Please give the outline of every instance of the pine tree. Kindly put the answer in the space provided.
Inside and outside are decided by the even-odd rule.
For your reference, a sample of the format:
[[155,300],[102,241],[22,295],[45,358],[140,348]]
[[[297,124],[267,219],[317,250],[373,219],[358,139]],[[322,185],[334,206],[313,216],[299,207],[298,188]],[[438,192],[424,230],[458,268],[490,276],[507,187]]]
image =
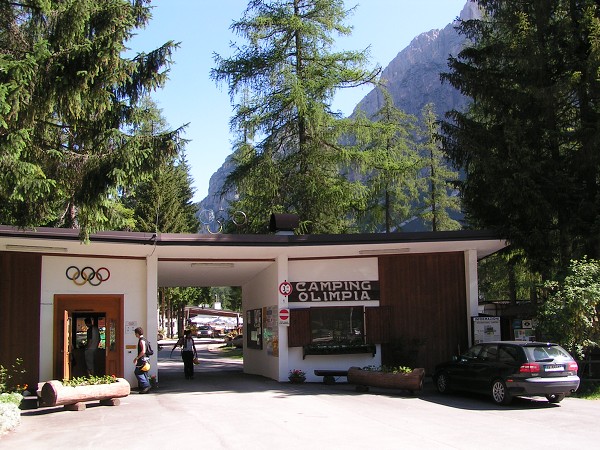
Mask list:
[[244,136],[238,144],[238,166],[229,180],[237,187],[241,203],[235,207],[248,213],[251,202],[253,207],[248,228],[250,232],[260,232],[266,228],[271,212],[299,213],[305,232],[343,232],[348,230],[347,214],[360,186],[344,177],[338,141],[341,133],[336,125],[337,116],[330,108],[334,93],[339,88],[356,86],[374,80],[380,69],[369,71],[363,68],[368,56],[366,52],[332,52],[333,34],[348,35],[352,29],[342,24],[348,15],[341,0],[251,0],[241,19],[232,25],[232,30],[247,40],[247,44],[237,47],[235,55],[229,59],[215,55],[216,66],[210,75],[217,83],[226,82],[234,105],[232,128]]
[[474,226],[496,229],[515,246],[523,249],[533,268],[547,278],[567,267],[569,260],[586,254],[594,258],[600,257],[600,163],[600,154],[597,150],[600,139],[600,112],[597,105],[600,97],[598,31],[600,23],[600,6],[593,0],[569,1],[509,0],[505,1],[479,0],[486,13],[481,20],[468,20],[460,24],[459,31],[475,43],[450,60],[450,71],[442,77],[474,100],[469,112],[453,111],[441,127],[445,135],[444,148],[456,165],[464,170],[465,180],[460,189],[469,222]]
[[0,0],[1,31],[0,38],[0,196],[2,222],[23,226],[49,225],[81,228],[82,236],[107,226],[119,213],[119,206],[115,204],[119,189],[137,182],[167,158],[174,157],[180,145],[180,129],[152,135],[137,135],[125,131],[135,125],[141,113],[138,103],[145,93],[163,85],[166,79],[166,69],[176,44],[169,42],[157,49],[130,59],[121,56],[136,29],[145,26],[150,19],[149,0],[65,0],[61,1],[33,0],[18,2]]

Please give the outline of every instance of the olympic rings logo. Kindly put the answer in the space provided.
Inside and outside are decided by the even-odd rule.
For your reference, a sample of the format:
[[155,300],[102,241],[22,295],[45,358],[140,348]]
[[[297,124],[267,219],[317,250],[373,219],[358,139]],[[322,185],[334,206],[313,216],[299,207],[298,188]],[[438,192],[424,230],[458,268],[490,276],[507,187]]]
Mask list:
[[87,282],[93,286],[97,286],[110,278],[110,272],[108,268],[102,267],[96,270],[89,266],[85,267],[81,270],[75,266],[69,266],[66,270],[65,274],[68,279],[73,281],[76,285],[81,286]]
[[[202,224],[202,228],[204,228],[211,234],[218,234],[222,232],[224,224],[227,220],[225,217],[225,213],[223,209],[219,209],[219,216],[216,215],[214,210],[210,209],[202,209],[198,215],[199,220]],[[242,211],[235,211],[230,218],[231,221],[235,226],[240,227],[247,223],[247,215]]]

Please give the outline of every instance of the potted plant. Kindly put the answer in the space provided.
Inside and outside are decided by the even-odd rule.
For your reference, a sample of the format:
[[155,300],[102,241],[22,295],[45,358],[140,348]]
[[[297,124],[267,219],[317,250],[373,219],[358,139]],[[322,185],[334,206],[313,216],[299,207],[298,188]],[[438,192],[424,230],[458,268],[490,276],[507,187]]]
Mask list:
[[300,369],[292,369],[294,370],[290,370],[288,378],[291,383],[303,383],[306,379],[306,373]]
[[356,390],[365,392],[368,391],[369,386],[405,390],[412,392],[422,389],[425,370],[422,368],[411,368],[403,366],[394,367],[378,366],[380,367],[370,366],[361,368],[357,367],[350,367],[347,378],[349,383],[357,385]]

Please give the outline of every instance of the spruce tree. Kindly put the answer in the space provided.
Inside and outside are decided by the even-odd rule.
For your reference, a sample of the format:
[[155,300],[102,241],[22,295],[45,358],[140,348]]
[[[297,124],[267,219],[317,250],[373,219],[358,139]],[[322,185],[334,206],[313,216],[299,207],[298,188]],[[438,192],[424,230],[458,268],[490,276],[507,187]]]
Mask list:
[[139,54],[130,59],[123,56],[127,42],[136,30],[146,25],[151,18],[149,0],[65,0],[61,1],[31,0],[16,2],[0,0],[0,148],[0,198],[2,222],[22,226],[53,226],[80,227],[83,238],[90,232],[107,227],[120,209],[114,202],[121,188],[135,183],[166,159],[175,156],[180,145],[179,129],[151,135],[128,133],[143,113],[137,104],[144,94],[163,85],[171,56],[176,44],[170,41],[152,52]]
[[472,226],[496,229],[516,247],[524,249],[528,262],[546,278],[568,266],[569,260],[585,255],[596,258],[600,255],[600,154],[597,150],[600,139],[600,112],[598,106],[600,95],[598,37],[600,6],[593,0],[569,1],[509,0],[505,1],[479,0],[485,13],[482,19],[462,21],[458,30],[474,43],[449,60],[450,71],[442,77],[474,101],[468,112],[453,111],[443,124],[444,148],[456,165],[464,170],[465,178],[461,191],[467,216]]

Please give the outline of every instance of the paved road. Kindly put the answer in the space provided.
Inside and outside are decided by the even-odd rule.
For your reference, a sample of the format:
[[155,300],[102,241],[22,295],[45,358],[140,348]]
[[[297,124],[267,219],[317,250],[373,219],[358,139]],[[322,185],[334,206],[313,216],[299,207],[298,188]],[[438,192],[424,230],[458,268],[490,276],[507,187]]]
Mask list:
[[381,389],[371,389],[370,393],[359,393],[349,384],[324,385],[319,383],[292,385],[242,373],[239,361],[224,359],[203,345],[200,369],[193,380],[184,380],[182,365],[178,358],[169,359],[169,350],[159,351],[160,387],[149,395],[132,394],[114,408],[90,403],[84,412],[63,411],[62,407],[23,411],[21,425],[14,431],[0,438],[0,448],[23,449],[77,449],[122,448],[129,450],[173,449],[178,448],[243,449],[385,449],[413,448],[428,449],[482,449],[531,448],[558,449],[569,448],[596,449],[600,442],[600,402],[568,398],[559,405],[552,405],[541,399],[517,399],[510,407],[498,407],[482,396],[440,396],[428,382],[418,396]]

